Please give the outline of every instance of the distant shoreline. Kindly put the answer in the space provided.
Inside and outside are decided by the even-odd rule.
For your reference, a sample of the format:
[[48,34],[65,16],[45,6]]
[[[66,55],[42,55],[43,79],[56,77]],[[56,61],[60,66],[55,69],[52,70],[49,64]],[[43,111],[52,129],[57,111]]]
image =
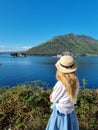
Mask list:
[[[28,54],[21,52],[17,53],[17,52],[0,52],[0,56],[3,55],[9,55],[7,54],[11,55],[13,53],[13,54],[16,53],[19,55],[21,56],[14,56],[17,57],[24,57],[24,55],[27,56],[50,56],[57,57],[58,58],[62,56],[62,54],[53,55],[51,54],[46,54],[48,55],[44,54]],[[98,56],[98,55],[94,54],[76,54],[73,56]],[[23,56],[22,56],[19,54],[23,54]],[[1,63],[0,65],[2,65]]]

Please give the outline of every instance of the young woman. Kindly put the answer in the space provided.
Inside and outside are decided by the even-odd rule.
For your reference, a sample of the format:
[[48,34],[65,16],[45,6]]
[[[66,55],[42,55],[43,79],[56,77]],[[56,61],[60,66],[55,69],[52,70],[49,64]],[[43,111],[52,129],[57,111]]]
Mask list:
[[53,111],[50,118],[46,128],[46,130],[79,130],[78,122],[74,107],[74,105],[76,102],[79,89],[79,86],[78,79],[75,72],[76,72],[77,68],[77,64],[73,58],[72,56],[66,55],[64,56],[62,56],[59,61],[57,61],[56,65],[57,71],[56,76],[57,80],[58,80],[53,89],[53,91],[50,96],[50,101],[53,103],[51,107],[53,110]]

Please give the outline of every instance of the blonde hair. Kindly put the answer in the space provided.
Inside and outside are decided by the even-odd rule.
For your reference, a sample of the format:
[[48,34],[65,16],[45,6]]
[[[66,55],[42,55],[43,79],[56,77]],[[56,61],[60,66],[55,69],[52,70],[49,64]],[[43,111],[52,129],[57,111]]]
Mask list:
[[78,88],[78,80],[76,75],[75,72],[69,73],[63,73],[57,70],[56,77],[56,79],[62,83],[65,87],[68,94],[71,100],[71,101],[75,101],[76,99],[76,92]]

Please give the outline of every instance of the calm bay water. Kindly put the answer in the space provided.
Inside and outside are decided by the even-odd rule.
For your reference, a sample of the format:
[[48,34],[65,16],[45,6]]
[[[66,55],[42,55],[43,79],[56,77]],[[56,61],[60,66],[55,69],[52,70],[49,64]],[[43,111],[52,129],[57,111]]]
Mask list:
[[[49,87],[53,87],[56,81],[55,76],[56,71],[55,64],[58,59],[50,56],[29,56],[25,58],[17,57],[18,58],[13,58],[8,55],[1,55],[0,58],[0,63],[2,63],[2,66],[0,66],[0,86],[14,86],[21,83],[34,81],[35,80],[41,80],[48,83]],[[77,74],[79,78],[80,84],[81,86],[82,84],[82,79],[84,78],[88,80],[87,88],[98,88],[98,57],[90,56],[80,56],[75,58],[78,63],[78,69]]]

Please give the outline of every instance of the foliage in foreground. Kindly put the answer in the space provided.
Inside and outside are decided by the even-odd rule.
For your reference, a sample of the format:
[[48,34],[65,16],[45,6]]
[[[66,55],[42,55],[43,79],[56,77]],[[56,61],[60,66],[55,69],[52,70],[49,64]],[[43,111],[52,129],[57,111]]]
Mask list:
[[[45,128],[51,113],[50,105],[51,105],[49,101],[49,95],[51,91],[50,89],[45,90],[37,85],[38,84],[33,85],[29,84],[30,85],[23,84],[12,88],[6,89],[1,89],[0,92],[0,130],[8,130],[8,128],[11,128],[11,130],[45,130]],[[98,93],[96,90],[92,90],[84,89],[86,90],[81,90],[79,95],[77,105],[75,106],[78,117],[80,128],[80,130],[98,130],[98,121],[97,123],[98,115]]]

